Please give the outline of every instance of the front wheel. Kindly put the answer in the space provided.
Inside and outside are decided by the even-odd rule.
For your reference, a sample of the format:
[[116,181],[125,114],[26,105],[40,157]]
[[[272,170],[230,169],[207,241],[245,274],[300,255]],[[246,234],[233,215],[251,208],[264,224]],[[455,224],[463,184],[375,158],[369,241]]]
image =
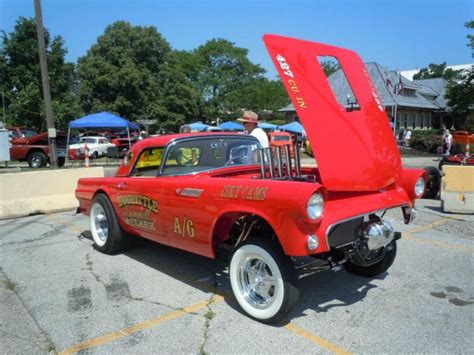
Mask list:
[[298,297],[298,290],[296,286],[296,272],[294,266],[289,257],[284,254],[280,246],[271,240],[255,238],[243,244],[234,252],[230,264],[230,279],[233,292],[240,306],[252,318],[265,323],[272,323],[279,320],[296,304]]
[[396,241],[392,241],[392,242],[383,248],[380,252],[384,254],[381,260],[373,264],[366,266],[360,264],[353,261],[348,261],[344,264],[344,268],[349,272],[360,276],[369,277],[374,277],[385,272],[390,268],[394,261],[396,256],[397,250],[397,246]]
[[90,213],[90,227],[96,249],[107,254],[112,254],[122,249],[129,247],[130,243],[130,237],[123,231],[118,222],[115,212],[109,199],[103,194],[98,194],[93,201]]
[[45,167],[47,164],[47,159],[46,155],[42,152],[40,151],[36,151],[29,154],[27,159],[28,163],[31,168],[38,168]]

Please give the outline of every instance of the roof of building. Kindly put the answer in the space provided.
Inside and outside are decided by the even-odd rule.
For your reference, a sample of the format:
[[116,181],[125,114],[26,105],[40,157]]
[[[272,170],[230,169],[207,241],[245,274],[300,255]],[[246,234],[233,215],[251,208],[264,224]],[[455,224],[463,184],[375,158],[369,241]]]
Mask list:
[[[389,70],[377,63],[370,62],[365,64],[367,70],[385,107],[390,107],[396,104],[400,107],[406,107],[435,110],[446,109],[446,101],[444,97],[447,83],[445,79],[432,79],[411,81],[400,75],[397,71]],[[347,100],[352,100],[354,95],[343,72],[340,69],[329,76],[329,81],[337,99],[342,104],[346,104]],[[293,103],[279,110],[282,112],[295,111]],[[399,82],[401,81],[403,89],[402,94],[398,94]]]

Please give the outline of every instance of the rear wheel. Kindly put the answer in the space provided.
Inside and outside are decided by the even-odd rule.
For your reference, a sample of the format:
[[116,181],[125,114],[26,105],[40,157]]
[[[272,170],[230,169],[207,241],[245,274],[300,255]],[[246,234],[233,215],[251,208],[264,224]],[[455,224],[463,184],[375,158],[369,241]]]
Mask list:
[[396,257],[397,249],[396,241],[392,241],[392,242],[383,248],[386,250],[381,250],[382,253],[384,253],[382,259],[378,262],[374,264],[366,266],[361,264],[354,261],[349,261],[344,264],[344,268],[349,272],[360,276],[369,277],[373,277],[383,273],[387,271],[393,263]]
[[253,238],[239,247],[233,254],[230,264],[230,279],[233,292],[240,306],[252,318],[265,323],[272,323],[279,320],[294,306],[298,298],[297,280],[295,268],[289,257],[284,254],[280,246],[270,240],[259,238]]
[[119,224],[115,213],[109,199],[103,194],[98,194],[93,201],[90,213],[90,227],[96,249],[107,254],[111,254],[130,246],[130,238],[122,229]]
[[38,168],[45,167],[47,164],[47,158],[45,154],[43,152],[39,151],[34,151],[29,154],[27,160],[28,158],[28,163],[31,168]]

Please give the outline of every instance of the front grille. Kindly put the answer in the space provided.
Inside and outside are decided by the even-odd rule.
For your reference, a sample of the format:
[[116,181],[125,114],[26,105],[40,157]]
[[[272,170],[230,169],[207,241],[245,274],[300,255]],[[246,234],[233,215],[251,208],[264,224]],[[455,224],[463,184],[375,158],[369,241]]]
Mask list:
[[348,221],[342,222],[332,227],[328,236],[328,242],[330,247],[333,248],[342,246],[352,242],[360,238],[361,232],[361,228],[365,217],[360,217]]

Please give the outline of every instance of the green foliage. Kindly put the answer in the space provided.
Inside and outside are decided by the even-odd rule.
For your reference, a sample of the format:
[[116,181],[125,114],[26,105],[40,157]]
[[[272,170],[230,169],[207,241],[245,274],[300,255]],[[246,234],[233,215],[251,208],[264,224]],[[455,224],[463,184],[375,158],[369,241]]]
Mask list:
[[412,137],[410,141],[410,146],[418,150],[423,152],[436,153],[438,146],[442,146],[442,131],[433,129],[434,130],[414,130]]
[[[474,57],[474,35],[468,34],[467,37],[469,41],[470,42],[466,45],[471,48],[472,54],[473,59]],[[472,30],[473,28],[474,30],[474,21],[470,21],[466,23],[465,22],[465,27]]]
[[468,125],[472,125],[471,121],[467,122],[466,118],[471,115],[473,109],[474,87],[473,83],[474,77],[474,67],[471,67],[469,71],[465,72],[461,77],[460,82],[451,82],[448,86],[446,94],[446,98],[448,101],[448,105],[451,107],[453,115],[457,124],[455,125],[461,128]]
[[287,122],[283,119],[276,119],[268,121],[268,123],[280,126],[281,125],[287,124],[285,123]]
[[[2,43],[0,49],[0,90],[5,94],[6,121],[10,124],[21,125],[41,129],[45,129],[45,117],[42,87],[35,20],[31,18],[20,17],[17,21],[13,32],[9,34],[2,32]],[[74,83],[74,64],[65,62],[64,58],[67,51],[64,47],[64,42],[59,35],[51,40],[49,32],[45,29],[45,39],[49,72],[51,92],[56,125],[60,128],[64,128],[68,121],[77,117],[81,113],[78,101],[73,91]]]
[[188,118],[195,116],[198,112],[199,97],[194,88],[189,84],[184,76],[168,43],[154,27],[131,26],[128,22],[118,21],[107,27],[104,34],[98,38],[98,42],[90,48],[85,56],[79,59],[80,96],[83,109],[87,112],[110,111],[132,120],[143,119],[156,119],[162,127],[175,129],[185,122]]
[[193,83],[196,89],[201,95],[201,116],[205,121],[220,117],[231,117],[245,109],[249,109],[259,112],[278,109],[288,103],[288,96],[280,80],[269,80],[263,77],[264,70],[258,65],[252,63],[247,57],[248,49],[238,47],[233,43],[224,39],[213,39],[191,52],[176,52],[180,69],[184,72],[188,80]]
[[444,63],[438,64],[430,63],[428,67],[423,68],[417,73],[413,77],[414,80],[420,79],[443,78],[449,81],[457,79],[460,77],[462,70],[455,70],[448,68],[446,62],[442,62]]
[[327,60],[329,61],[322,61],[321,64],[322,68],[326,75],[328,77],[335,72],[340,69],[340,66],[338,62],[336,61],[331,61]]

